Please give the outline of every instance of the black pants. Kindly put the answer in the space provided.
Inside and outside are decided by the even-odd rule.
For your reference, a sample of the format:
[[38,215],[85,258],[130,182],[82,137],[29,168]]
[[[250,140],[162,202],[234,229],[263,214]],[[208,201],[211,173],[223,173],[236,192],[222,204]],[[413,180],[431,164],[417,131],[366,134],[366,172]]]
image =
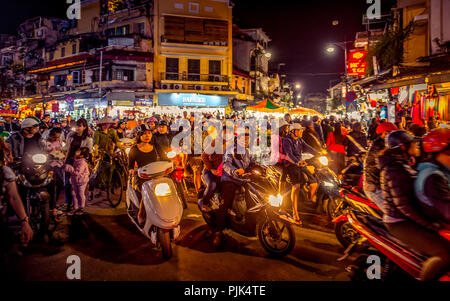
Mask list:
[[432,257],[423,263],[421,275],[421,279],[425,281],[431,281],[436,280],[449,270],[450,248],[450,242],[435,232],[427,229],[413,222],[408,221],[386,224],[386,226],[391,233],[412,248]]
[[228,215],[228,210],[232,208],[233,201],[235,196],[236,190],[240,188],[239,185],[232,182],[221,182],[221,195],[223,200],[223,204],[220,207],[215,213],[216,215],[214,231],[221,231],[226,228]]

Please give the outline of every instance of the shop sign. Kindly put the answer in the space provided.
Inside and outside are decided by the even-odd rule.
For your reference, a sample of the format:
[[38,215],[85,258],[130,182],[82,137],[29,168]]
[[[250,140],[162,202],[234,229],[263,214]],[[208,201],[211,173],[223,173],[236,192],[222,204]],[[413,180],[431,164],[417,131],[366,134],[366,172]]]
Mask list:
[[223,96],[211,95],[206,95],[191,93],[193,94],[185,93],[162,93],[158,95],[158,105],[165,106],[175,106],[198,107],[228,107],[228,98]]
[[347,75],[350,76],[364,76],[367,68],[367,63],[365,60],[367,53],[366,51],[358,50],[350,50],[347,60]]
[[59,103],[57,102],[53,103],[52,104],[52,112],[54,113],[58,113],[59,111]]
[[138,106],[153,106],[153,99],[135,99],[135,104],[133,105]]

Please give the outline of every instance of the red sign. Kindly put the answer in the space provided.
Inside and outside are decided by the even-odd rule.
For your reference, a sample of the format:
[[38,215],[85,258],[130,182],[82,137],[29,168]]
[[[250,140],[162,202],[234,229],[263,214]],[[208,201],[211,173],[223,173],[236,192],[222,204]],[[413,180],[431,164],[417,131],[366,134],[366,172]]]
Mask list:
[[59,112],[59,104],[60,103],[56,102],[52,104],[52,112],[57,113]]
[[352,102],[357,98],[357,96],[355,92],[351,91],[347,93],[346,96],[347,101]]
[[367,67],[367,62],[365,61],[366,55],[367,57],[367,52],[359,50],[350,50],[347,60],[347,72],[348,76],[360,76],[365,75],[365,74]]

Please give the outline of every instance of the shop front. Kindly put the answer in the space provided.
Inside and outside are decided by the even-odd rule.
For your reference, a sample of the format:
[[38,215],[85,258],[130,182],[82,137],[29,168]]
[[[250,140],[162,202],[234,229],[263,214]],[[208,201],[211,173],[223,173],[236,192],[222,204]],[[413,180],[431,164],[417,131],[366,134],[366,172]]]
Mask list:
[[157,102],[158,108],[153,108],[154,114],[166,114],[175,116],[180,115],[185,111],[189,114],[192,112],[196,113],[200,112],[203,113],[207,113],[224,116],[226,107],[229,107],[229,97],[225,96],[193,93],[159,93]]

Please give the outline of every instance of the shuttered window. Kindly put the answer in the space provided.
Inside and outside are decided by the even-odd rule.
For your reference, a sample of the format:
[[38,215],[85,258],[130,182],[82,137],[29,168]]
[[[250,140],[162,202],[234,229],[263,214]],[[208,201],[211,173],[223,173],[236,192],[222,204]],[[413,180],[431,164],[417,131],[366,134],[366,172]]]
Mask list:
[[163,39],[163,42],[185,43],[198,44],[203,44],[219,46],[226,46],[228,39],[228,25],[227,21],[218,20],[214,20],[184,17],[165,16],[165,31]]

